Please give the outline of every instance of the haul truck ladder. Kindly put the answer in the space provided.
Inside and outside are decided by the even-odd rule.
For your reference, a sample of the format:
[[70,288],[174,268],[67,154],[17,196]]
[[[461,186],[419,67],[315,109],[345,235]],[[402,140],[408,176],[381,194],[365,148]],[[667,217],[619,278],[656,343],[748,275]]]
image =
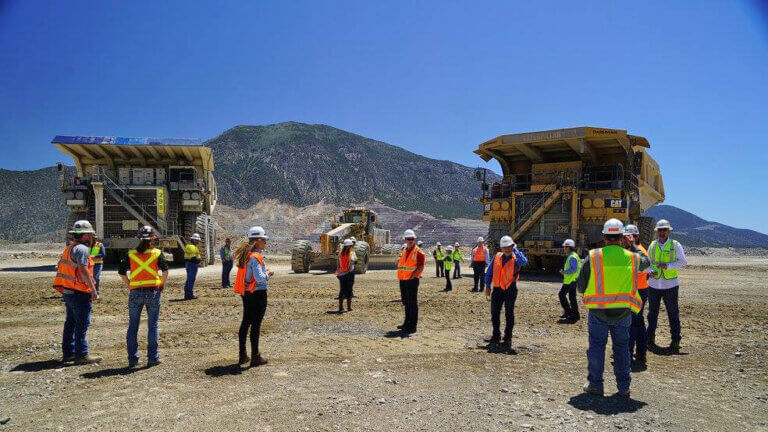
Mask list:
[[130,196],[128,192],[113,180],[101,166],[95,180],[101,180],[106,191],[123,207],[140,222],[144,225],[149,225],[154,227],[161,234],[165,234],[166,228],[165,222],[157,219],[146,211]]
[[562,194],[562,190],[558,188],[539,205],[535,205],[531,208],[536,210],[533,212],[517,230],[513,233],[512,238],[518,238],[532,227],[534,223],[538,221],[552,206],[560,197]]

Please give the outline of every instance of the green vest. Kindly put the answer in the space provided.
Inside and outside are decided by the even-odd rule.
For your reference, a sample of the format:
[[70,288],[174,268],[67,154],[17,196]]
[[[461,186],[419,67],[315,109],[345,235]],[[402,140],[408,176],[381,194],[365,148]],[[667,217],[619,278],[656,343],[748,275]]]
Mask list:
[[453,266],[453,261],[450,259],[446,259],[444,260],[443,261],[443,265],[445,270],[448,271],[452,270]]
[[630,308],[635,314],[640,311],[642,301],[638,292],[638,276],[639,256],[617,245],[611,245],[598,249],[590,250],[590,278],[584,294],[584,304],[589,309],[599,309]]
[[568,267],[569,262],[571,258],[575,258],[577,263],[577,267],[575,272],[570,274],[563,274],[563,284],[567,285],[575,282],[578,278],[581,268],[581,261],[578,255],[575,251],[572,251],[566,258],[563,269],[565,271]]
[[435,252],[435,259],[438,261],[442,261],[444,258],[444,251],[441,249],[436,249]]
[[454,250],[451,254],[451,258],[455,261],[461,261],[463,257],[461,252],[457,250]]
[[677,262],[676,248],[677,250],[677,241],[669,239],[668,240],[663,248],[659,245],[658,241],[654,240],[649,247],[649,253],[653,258],[654,265],[651,266],[652,270],[656,273],[655,279],[664,279],[668,280],[678,278],[678,269],[660,269],[654,264]]

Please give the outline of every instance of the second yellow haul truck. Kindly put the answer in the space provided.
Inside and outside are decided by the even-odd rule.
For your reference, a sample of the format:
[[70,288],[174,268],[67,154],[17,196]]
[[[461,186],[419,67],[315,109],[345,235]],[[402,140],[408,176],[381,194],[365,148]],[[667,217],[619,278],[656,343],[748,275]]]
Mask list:
[[509,234],[529,257],[531,270],[555,271],[561,267],[564,257],[561,246],[566,237],[574,239],[580,254],[598,245],[602,239],[601,228],[606,219],[613,218],[639,225],[644,244],[648,245],[653,232],[653,219],[641,216],[647,209],[664,200],[664,189],[659,165],[648,152],[650,146],[646,138],[628,134],[626,130],[589,127],[579,127],[536,132],[502,135],[479,145],[475,152],[486,161],[497,160],[501,167],[503,180],[492,184],[486,183],[485,169],[476,171],[476,178],[482,182],[483,221],[489,221],[488,245],[495,248],[501,236]]

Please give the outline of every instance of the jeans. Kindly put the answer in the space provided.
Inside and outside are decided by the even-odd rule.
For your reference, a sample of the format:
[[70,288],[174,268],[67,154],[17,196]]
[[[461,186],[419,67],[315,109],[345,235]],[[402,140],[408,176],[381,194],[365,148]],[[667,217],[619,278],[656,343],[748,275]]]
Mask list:
[[227,288],[231,286],[230,279],[230,274],[233,268],[233,261],[222,261],[222,287]]
[[479,286],[479,291],[484,291],[485,287],[485,273],[486,265],[485,261],[473,261],[472,264],[474,283],[473,287],[473,291],[477,291]]
[[569,284],[563,284],[559,293],[559,299],[562,307],[567,318],[578,319],[580,315],[576,295],[576,281]]
[[418,319],[418,290],[420,279],[411,279],[409,280],[401,280],[400,283],[403,300],[405,316],[403,326],[403,330],[416,330]]
[[77,357],[84,357],[88,355],[88,346],[86,338],[87,329],[90,324],[90,317],[92,308],[91,295],[89,294],[75,291],[70,294],[63,294],[64,301],[66,306],[66,316],[63,331],[62,344],[63,356],[66,357],[73,355]]
[[678,300],[679,296],[679,287],[661,290],[648,287],[647,291],[649,308],[648,317],[647,336],[650,340],[655,337],[661,301],[663,300],[667,313],[670,326],[671,337],[672,341],[681,341],[681,325],[680,321]]
[[629,390],[631,381],[630,369],[629,334],[633,314],[628,314],[614,324],[610,325],[597,318],[591,311],[588,315],[588,333],[589,347],[587,351],[588,369],[588,382],[598,389],[603,390],[603,377],[605,358],[605,350],[609,333],[612,341],[614,360],[614,369],[618,390],[622,392]]
[[462,277],[461,276],[460,261],[456,260],[454,262],[454,272],[453,277],[454,279]]
[[103,264],[96,264],[95,266],[94,264],[93,276],[95,283],[97,293],[101,292],[100,291],[100,275],[102,271],[103,267]]
[[267,290],[259,290],[252,292],[247,292],[242,296],[243,304],[243,315],[238,335],[239,339],[239,350],[240,354],[246,354],[246,339],[250,327],[251,350],[252,356],[256,356],[260,353],[259,348],[260,327],[267,307]]
[[517,290],[516,283],[512,283],[506,291],[498,287],[494,287],[491,294],[491,318],[493,329],[492,338],[496,340],[500,339],[500,314],[503,306],[505,310],[505,327],[503,340],[507,341],[511,340],[513,328],[515,323],[514,309],[518,291]]
[[148,362],[154,362],[159,360],[158,351],[158,322],[161,304],[161,291],[149,291],[131,290],[129,296],[129,324],[126,338],[128,359],[129,363],[134,364],[138,362],[138,345],[137,336],[139,328],[142,310],[145,306],[147,311],[148,323],[147,358]]
[[647,293],[648,289],[637,290],[642,300],[641,309],[638,314],[633,315],[631,327],[629,343],[630,355],[634,354],[636,358],[645,358],[647,350],[647,339],[646,328],[643,313],[645,304],[647,301],[648,294]]
[[198,269],[198,260],[185,260],[186,274],[186,279],[184,287],[184,298],[187,299],[194,297],[194,286]]
[[444,265],[443,260],[435,260],[436,266],[436,277],[443,277],[444,275]]

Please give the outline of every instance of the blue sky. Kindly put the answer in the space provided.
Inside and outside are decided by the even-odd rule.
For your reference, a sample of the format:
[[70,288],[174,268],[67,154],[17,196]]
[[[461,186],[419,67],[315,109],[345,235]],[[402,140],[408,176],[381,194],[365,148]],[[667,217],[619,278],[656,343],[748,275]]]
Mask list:
[[211,138],[235,124],[266,124],[289,120],[327,124],[407,148],[424,155],[475,166],[484,164],[472,152],[480,142],[500,134],[586,125],[624,129],[648,138],[665,177],[667,202],[712,220],[768,233],[768,207],[764,169],[768,164],[768,9],[762,1],[448,2],[308,2],[70,1],[0,0],[0,168],[35,169],[66,159],[49,144],[55,134],[185,137]]

